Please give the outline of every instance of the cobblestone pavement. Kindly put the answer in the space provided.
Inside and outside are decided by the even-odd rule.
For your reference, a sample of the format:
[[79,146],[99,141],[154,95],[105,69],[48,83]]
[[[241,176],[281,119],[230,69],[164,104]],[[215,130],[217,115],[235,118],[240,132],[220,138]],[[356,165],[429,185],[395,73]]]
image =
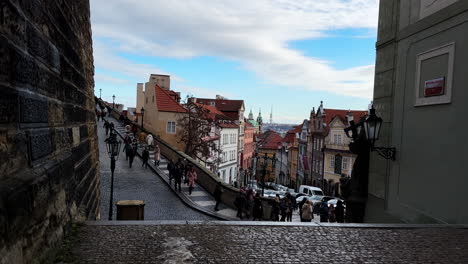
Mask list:
[[[114,198],[113,219],[116,220],[116,211],[115,202],[122,200],[144,200],[146,204],[145,207],[145,220],[213,220],[213,218],[194,210],[183,203],[167,186],[161,179],[150,170],[141,167],[142,161],[136,156],[131,169],[125,158],[125,153],[121,152],[117,161],[114,176]],[[106,138],[102,120],[98,124],[99,149],[100,154],[101,190],[101,219],[107,221],[108,217],[110,190],[110,179],[111,175],[110,166],[110,159],[106,151],[104,140]]]
[[83,227],[80,239],[73,251],[80,263],[245,263],[423,263],[468,263],[468,229],[444,228],[432,228],[412,229],[332,227],[304,226],[275,226],[229,225],[201,223],[200,224],[162,225],[128,225],[124,226],[88,225]]

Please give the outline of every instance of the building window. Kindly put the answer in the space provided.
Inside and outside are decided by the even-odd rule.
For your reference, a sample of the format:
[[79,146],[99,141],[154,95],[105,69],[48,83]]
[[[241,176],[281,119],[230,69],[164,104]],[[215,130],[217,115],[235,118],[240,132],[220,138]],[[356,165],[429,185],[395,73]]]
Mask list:
[[342,160],[342,168],[343,170],[347,170],[348,168],[348,159],[347,157],[343,157]]
[[331,155],[333,156],[330,156],[330,168],[334,168],[335,164],[335,156]]
[[334,159],[335,160],[334,171],[335,174],[341,174],[342,168],[342,156],[338,154],[337,154]]
[[450,103],[451,101],[455,49],[455,43],[448,43],[446,45],[418,54],[416,60],[415,93],[415,106],[420,106],[429,105]]
[[167,133],[171,134],[175,134],[176,132],[176,122],[172,121],[168,121],[167,124]]

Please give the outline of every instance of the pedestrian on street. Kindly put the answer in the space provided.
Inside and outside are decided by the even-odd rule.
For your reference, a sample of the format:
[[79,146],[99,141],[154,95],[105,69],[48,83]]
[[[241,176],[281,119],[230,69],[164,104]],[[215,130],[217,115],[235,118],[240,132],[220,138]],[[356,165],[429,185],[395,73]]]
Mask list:
[[287,210],[287,206],[286,199],[281,199],[280,202],[280,209],[281,217],[280,221],[283,222],[285,222],[286,218]]
[[142,167],[144,167],[146,169],[148,165],[149,156],[149,152],[147,147],[145,147],[142,153],[142,161],[143,159]]
[[253,221],[257,220],[255,219],[262,220],[263,216],[263,206],[260,197],[260,193],[257,192],[254,198],[253,207]]
[[113,122],[110,122],[110,123],[109,127],[110,131],[114,131],[115,127]]
[[103,126],[105,128],[106,132],[106,137],[108,135],[110,127],[110,124],[106,119],[105,122]]
[[237,210],[237,214],[236,216],[240,218],[242,220],[243,218],[242,213],[243,209],[245,206],[245,196],[243,190],[241,190],[238,194],[234,202],[235,207],[236,205]]
[[338,223],[344,223],[344,209],[343,202],[340,200],[338,200],[335,210],[335,214],[336,220]]
[[298,203],[299,213],[300,218],[301,222],[304,222],[302,216],[302,208],[305,203],[306,203],[307,199],[305,196],[304,196],[302,200]]
[[336,222],[335,211],[335,209],[333,205],[331,204],[330,203],[329,210],[329,222],[332,223]]
[[288,222],[292,222],[292,216],[294,208],[293,204],[291,200],[287,199],[287,203],[286,220]]
[[169,175],[169,185],[171,185],[173,177],[174,177],[174,166],[175,166],[173,162],[169,158],[168,162],[167,167],[169,173],[168,177]]
[[131,128],[131,130],[135,138],[137,137],[138,128],[136,124],[133,124]]
[[320,220],[320,222],[328,222],[329,210],[328,205],[326,201],[322,199],[322,201],[319,208]]
[[150,134],[148,134],[146,138],[146,142],[149,148],[149,150],[153,150],[153,146],[154,148],[153,143],[154,139],[152,135]]
[[177,192],[177,185],[179,188],[179,192],[181,192],[182,173],[181,165],[182,164],[178,162],[174,169],[174,187]]
[[254,193],[252,189],[250,188],[249,188],[246,194],[246,203],[245,207],[246,215],[247,218],[250,218],[251,213],[253,204],[254,197]]
[[132,152],[132,148],[130,144],[131,143],[126,142],[125,143],[124,147],[123,152],[125,152],[126,156],[126,160],[128,161],[130,156]]
[[187,176],[189,183],[188,182],[189,190],[189,195],[191,195],[193,190],[195,186],[195,182],[197,179],[197,174],[194,167],[190,167],[189,172],[188,170]]
[[129,160],[129,168],[132,168],[133,161],[136,154],[136,149],[131,147],[130,145],[130,152],[128,156]]
[[154,153],[154,164],[157,166],[159,166],[161,155],[159,146],[156,142],[155,144]]
[[100,121],[101,113],[100,111],[96,110],[97,121],[99,122]]
[[280,202],[279,195],[277,194],[273,201],[272,208],[272,220],[276,222],[277,221],[279,221],[280,207]]
[[220,186],[221,185],[216,185],[215,191],[214,192],[214,196],[216,203],[214,210],[215,211],[219,211],[219,205],[221,201],[222,189]]
[[311,222],[311,221],[313,217],[312,212],[312,208],[311,204],[309,200],[306,200],[305,204],[302,207],[302,221],[305,222]]

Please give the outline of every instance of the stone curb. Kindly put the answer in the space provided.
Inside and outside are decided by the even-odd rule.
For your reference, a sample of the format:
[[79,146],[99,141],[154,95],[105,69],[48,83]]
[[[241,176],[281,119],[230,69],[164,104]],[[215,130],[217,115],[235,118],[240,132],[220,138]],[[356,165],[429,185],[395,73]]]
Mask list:
[[276,222],[254,221],[168,221],[165,220],[161,221],[86,221],[85,224],[92,226],[119,226],[138,225],[142,226],[165,225],[200,225],[223,226],[266,226],[287,227],[285,226],[294,227],[323,227],[350,228],[373,229],[468,229],[468,225],[460,225],[426,224],[428,225],[420,224],[351,224],[346,223],[342,224],[333,223],[314,223],[286,222]]
[[[168,186],[170,190],[176,194],[182,201],[185,204],[193,209],[198,211],[204,214],[215,218],[220,220],[229,221],[236,221],[237,219],[230,218],[205,209],[199,206],[190,200],[185,194],[178,192],[174,189],[172,187],[166,179],[162,176],[163,174],[159,168],[153,166],[153,164],[149,163],[148,164],[150,169],[158,176],[162,179],[164,183]],[[113,130],[119,135],[121,139],[124,139],[123,135],[116,129]],[[137,150],[137,154],[140,159],[142,159],[141,155]],[[116,122],[121,122],[114,118]]]

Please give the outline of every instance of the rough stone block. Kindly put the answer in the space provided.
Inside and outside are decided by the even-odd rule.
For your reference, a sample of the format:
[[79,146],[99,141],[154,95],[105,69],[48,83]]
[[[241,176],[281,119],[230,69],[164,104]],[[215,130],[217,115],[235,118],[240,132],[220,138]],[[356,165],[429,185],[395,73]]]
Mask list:
[[13,93],[8,89],[7,88],[0,85],[0,123],[5,123],[18,122],[18,115],[19,111],[18,104],[18,95]]
[[21,117],[20,119],[22,123],[48,123],[48,105],[47,101],[40,99],[36,98],[36,99],[30,97],[20,96],[20,109]]
[[20,46],[25,46],[26,41],[26,21],[24,17],[18,11],[9,1],[2,1],[0,4],[0,33],[6,35],[8,39],[9,39],[17,45]]
[[29,145],[28,143],[29,149],[29,156],[31,161],[33,162],[39,159],[48,155],[53,152],[49,129],[35,129],[28,132]]

